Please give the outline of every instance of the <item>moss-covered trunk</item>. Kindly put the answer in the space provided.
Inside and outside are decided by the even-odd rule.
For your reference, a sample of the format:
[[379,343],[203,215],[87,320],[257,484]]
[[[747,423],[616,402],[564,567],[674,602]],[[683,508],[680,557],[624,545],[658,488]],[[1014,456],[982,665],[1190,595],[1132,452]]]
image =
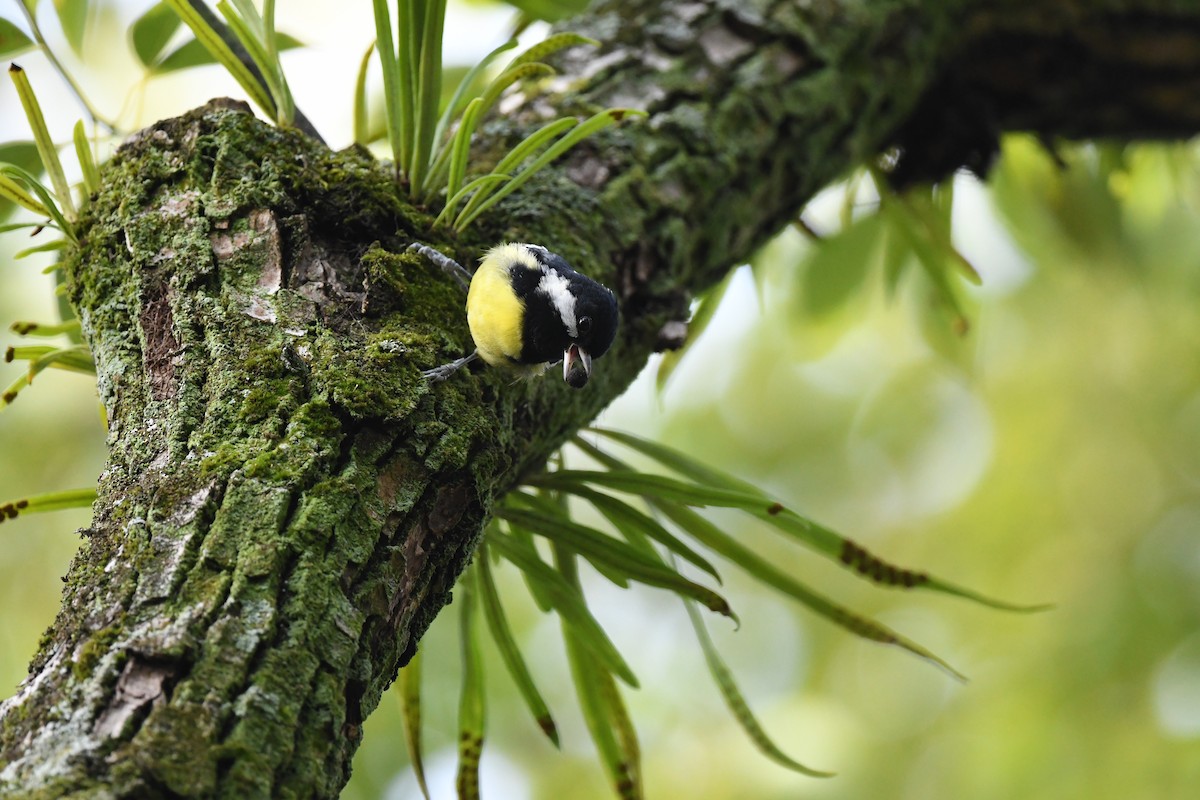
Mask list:
[[[501,208],[474,240],[452,243],[463,260],[498,238],[544,242],[619,291],[624,319],[618,342],[583,393],[551,380],[518,383],[494,370],[428,386],[418,372],[469,350],[458,288],[419,259],[401,254],[429,221],[397,201],[385,170],[360,152],[334,154],[297,133],[270,129],[226,101],[140,133],[107,168],[69,265],[69,288],[98,365],[112,435],[93,524],[69,574],[62,608],[18,694],[3,705],[0,728],[0,789],[8,796],[334,797],[346,780],[363,721],[442,605],[479,536],[492,502],[621,391],[685,312],[687,301],[792,219],[815,190],[891,142],[904,145],[906,178],[986,158],[995,128],[1015,123],[1045,132],[1174,134],[1195,129],[1200,118],[1200,21],[1191,3],[1160,3],[1156,12],[1084,11],[1067,2],[644,2],[604,3],[570,26],[605,42],[600,50],[568,53],[562,93],[523,104],[480,137],[479,152],[496,153],[548,113],[576,113],[606,104],[646,108],[651,118],[598,139]],[[1062,74],[1034,75],[1052,61]]]

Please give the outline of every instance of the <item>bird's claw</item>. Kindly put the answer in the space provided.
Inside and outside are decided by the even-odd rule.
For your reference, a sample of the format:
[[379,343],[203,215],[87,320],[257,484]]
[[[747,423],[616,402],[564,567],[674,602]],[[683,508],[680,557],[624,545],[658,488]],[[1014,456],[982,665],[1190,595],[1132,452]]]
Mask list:
[[444,381],[461,368],[473,361],[478,357],[478,352],[476,351],[468,355],[463,357],[431,369],[422,371],[422,375],[428,382],[433,383]]
[[427,382],[434,383],[441,382],[449,378],[458,368],[452,364],[446,364],[438,367],[422,371],[422,375]]
[[472,276],[469,272],[455,261],[439,251],[429,246],[419,242],[412,242],[407,249],[410,252],[417,252],[445,272],[451,275],[460,285],[465,290],[469,289]]

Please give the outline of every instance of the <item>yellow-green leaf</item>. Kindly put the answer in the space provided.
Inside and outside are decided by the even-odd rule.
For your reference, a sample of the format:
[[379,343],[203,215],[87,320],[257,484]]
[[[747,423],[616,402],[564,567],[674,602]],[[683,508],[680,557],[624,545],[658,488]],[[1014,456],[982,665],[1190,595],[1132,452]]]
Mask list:
[[60,161],[54,141],[50,135],[39,102],[23,69],[15,63],[9,65],[9,75],[15,87],[34,137],[42,163],[45,168],[54,189],[55,198],[64,218],[69,222],[73,222],[76,216],[74,201]]
[[599,41],[576,33],[566,32],[552,35],[528,48],[509,64],[508,69],[522,64],[539,62],[556,52],[569,47],[582,45],[599,46]]
[[522,510],[505,506],[495,511],[500,518],[567,546],[597,566],[604,565],[630,580],[669,590],[681,595],[694,598],[713,611],[736,619],[726,600],[717,593],[685,578],[674,570],[659,563],[630,546],[595,529],[578,524],[567,518],[553,515],[542,510]]
[[[1016,604],[991,598],[933,575],[891,565],[847,538],[763,495],[752,485],[733,476],[708,466],[672,448],[624,432],[595,428],[596,432],[621,443],[657,461],[664,466],[712,490],[709,496],[712,505],[740,508],[752,514],[788,536],[878,584],[895,588],[920,588],[952,595],[1000,610],[1023,612],[1043,611],[1051,607],[1045,604]],[[682,491],[672,493],[676,486],[668,478],[666,483],[656,484],[667,488],[668,498],[691,505],[701,505],[688,500],[690,493]],[[633,483],[627,479],[632,471],[615,469],[617,483],[628,487]],[[596,449],[581,439],[576,442],[591,454]],[[646,479],[653,484],[659,476],[652,476]]]
[[9,329],[21,336],[47,337],[78,332],[81,324],[77,318],[60,323],[40,323],[23,321],[13,322]]
[[758,722],[741,692],[731,671],[724,661],[708,633],[698,612],[690,601],[685,601],[688,615],[700,645],[710,672],[729,708],[740,725],[754,744],[765,756],[788,769],[813,777],[832,777],[833,773],[816,770],[806,766],[791,758],[778,747]]
[[35,47],[35,43],[21,30],[7,19],[0,18],[0,58],[10,58]]
[[[31,141],[14,141],[0,144],[0,163],[8,163],[18,166],[34,176],[40,175],[43,171],[36,144]],[[7,219],[14,211],[19,206],[4,193],[0,193],[0,221]]]
[[637,687],[637,678],[616,647],[593,616],[581,591],[567,583],[558,572],[541,560],[533,549],[519,546],[512,537],[493,528],[489,534],[489,543],[502,556],[524,572],[528,580],[535,582],[544,596],[563,620],[578,636],[595,658],[599,659],[610,670],[630,686]]
[[37,513],[77,508],[90,507],[96,498],[96,488],[84,488],[29,496],[5,502],[0,504],[0,522],[13,519],[22,514]]
[[477,620],[478,586],[478,569],[472,566],[463,576],[458,585],[460,616],[460,649],[462,660],[462,681],[459,711],[459,760],[456,784],[459,800],[480,800],[479,767],[486,726],[486,701],[483,660]]
[[[602,665],[592,658],[580,638],[578,630],[566,624],[564,619],[563,634],[573,681],[585,721],[602,763],[609,774],[617,794],[623,800],[637,800],[642,797],[640,770],[640,754],[636,736],[612,676]],[[565,582],[577,588],[579,584],[577,566],[572,555],[559,544],[554,544],[556,564]]]
[[493,577],[485,542],[478,551],[476,561],[479,577],[480,599],[491,635],[501,653],[502,659],[521,695],[539,727],[556,746],[560,745],[557,727],[546,703],[535,683],[510,627]]
[[873,214],[853,221],[849,226],[815,244],[804,266],[803,281],[800,298],[803,313],[818,317],[840,310],[854,295],[863,293],[862,287],[879,251],[884,227],[880,215]]
[[143,66],[150,68],[156,64],[174,33],[178,30],[181,22],[177,14],[164,2],[159,1],[135,20],[130,27],[129,32],[130,44],[136,56]]
[[422,654],[418,651],[411,659],[408,664],[399,671],[396,686],[401,705],[404,736],[411,766],[419,788],[425,800],[431,800],[425,775],[423,760],[421,710],[421,688]]
[[710,562],[652,518],[631,505],[613,496],[592,490],[586,487],[578,487],[572,493],[590,502],[619,531],[627,535],[633,534],[653,540],[663,545],[671,552],[708,573],[719,582],[720,576],[716,569]]
[[89,7],[89,0],[54,0],[54,5],[63,31],[71,47],[77,55],[81,55],[87,26]]

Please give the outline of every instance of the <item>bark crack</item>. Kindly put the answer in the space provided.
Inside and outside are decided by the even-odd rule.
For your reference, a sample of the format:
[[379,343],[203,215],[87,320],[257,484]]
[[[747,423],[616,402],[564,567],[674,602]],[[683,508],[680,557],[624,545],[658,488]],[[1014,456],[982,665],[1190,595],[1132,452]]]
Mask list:
[[171,294],[166,285],[160,283],[146,288],[141,305],[140,323],[143,334],[143,365],[153,399],[157,401],[169,400],[174,397],[177,390],[175,370],[182,346],[175,333]]
[[171,683],[178,677],[177,665],[171,662],[149,659],[133,653],[126,662],[115,687],[111,701],[97,719],[92,734],[102,739],[117,738],[131,721],[135,729],[140,720],[150,713],[151,706],[168,700]]

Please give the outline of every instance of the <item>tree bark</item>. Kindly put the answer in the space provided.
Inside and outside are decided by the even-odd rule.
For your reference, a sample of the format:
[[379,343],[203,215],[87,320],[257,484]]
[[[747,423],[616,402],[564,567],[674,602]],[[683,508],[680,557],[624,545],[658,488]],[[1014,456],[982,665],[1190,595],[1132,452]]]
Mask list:
[[901,182],[940,177],[959,165],[985,163],[998,131],[1018,127],[1050,136],[1182,136],[1200,129],[1200,10],[1188,2],[1086,4],[1040,0],[844,2],[611,2],[568,25],[604,44],[565,55],[555,94],[525,97],[481,134],[475,150],[485,162],[547,117],[616,105],[644,108],[651,116],[593,140],[497,210],[472,237],[448,243],[466,263],[498,239],[542,242],[617,290],[624,315],[618,341],[585,391],[574,392],[553,379],[516,384],[500,370],[485,370],[430,387],[418,372],[470,350],[458,287],[403,248],[431,236],[428,217],[400,202],[385,170],[356,149],[335,154],[294,131],[271,129],[226,100],[138,133],[104,170],[104,187],[88,206],[78,249],[67,263],[69,291],[98,365],[100,393],[110,420],[109,455],[91,528],[70,570],[61,609],[17,694],[0,707],[0,794],[6,797],[334,797],[344,785],[364,720],[443,605],[482,532],[492,505],[626,387],[686,310],[686,303],[793,219],[816,191],[856,164],[896,145]]

